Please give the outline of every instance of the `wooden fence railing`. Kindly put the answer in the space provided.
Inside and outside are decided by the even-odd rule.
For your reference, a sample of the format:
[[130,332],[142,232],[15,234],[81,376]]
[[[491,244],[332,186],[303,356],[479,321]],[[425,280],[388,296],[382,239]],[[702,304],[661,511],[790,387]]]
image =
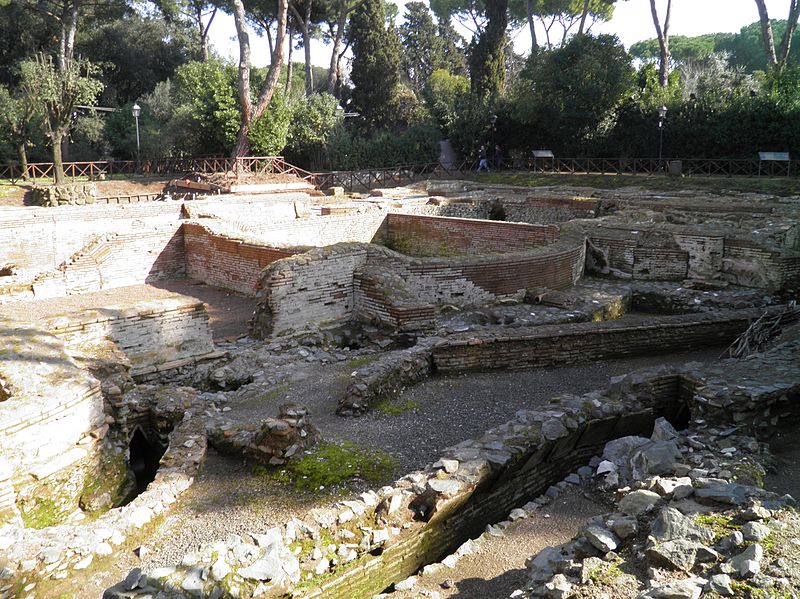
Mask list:
[[[164,159],[148,161],[96,161],[64,163],[65,175],[73,179],[83,178],[94,180],[120,174],[160,175],[205,174],[224,172],[262,174],[284,174],[296,176],[320,188],[339,186],[351,191],[406,184],[426,178],[445,178],[468,177],[475,173],[478,162],[468,161],[451,165],[430,163],[351,171],[310,172],[288,163],[280,156],[224,158],[216,157]],[[687,176],[800,176],[800,160],[782,162],[741,159],[703,159],[661,160],[650,158],[615,159],[593,158],[530,158],[509,160],[503,165],[506,169],[539,173],[578,174],[654,175],[667,172],[669,166]],[[53,163],[29,163],[26,176],[35,181],[53,178]],[[23,174],[17,164],[0,165],[0,179],[20,180]]]
[[[291,174],[307,180],[313,179],[313,174],[289,164],[281,156],[261,157],[226,158],[218,157],[182,158],[135,161],[113,160],[106,161],[64,162],[65,177],[72,179],[84,178],[94,180],[120,174],[155,176],[164,175],[177,175],[193,173],[208,174],[231,171],[238,174],[244,172],[260,174]],[[27,169],[27,177],[36,181],[54,178],[53,163],[29,163]],[[18,180],[24,178],[21,166],[14,164],[0,165],[0,179]]]

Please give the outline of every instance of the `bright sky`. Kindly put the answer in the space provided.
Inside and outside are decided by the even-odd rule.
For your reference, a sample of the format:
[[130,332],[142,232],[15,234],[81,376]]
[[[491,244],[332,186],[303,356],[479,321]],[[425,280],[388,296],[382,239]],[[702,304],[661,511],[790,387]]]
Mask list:
[[[671,35],[693,36],[707,33],[739,31],[742,27],[759,20],[755,0],[673,0],[670,27]],[[627,47],[640,40],[656,37],[648,0],[618,0],[613,19],[606,23],[598,24],[591,30],[595,33],[612,33],[617,35]],[[225,14],[218,14],[210,30],[211,43],[222,56],[238,62],[238,46],[232,17]],[[269,52],[266,40],[251,35],[252,59],[254,65],[262,66],[269,63]],[[330,59],[330,47],[315,41],[312,45],[312,59],[315,65],[328,66]],[[786,19],[788,12],[788,0],[765,0],[770,17],[776,19]],[[526,53],[530,47],[530,37],[526,28],[522,28],[514,37],[517,52]],[[662,24],[667,0],[656,0]],[[399,5],[401,19],[406,0],[392,0]],[[293,61],[301,62],[303,58],[301,51],[293,53]]]

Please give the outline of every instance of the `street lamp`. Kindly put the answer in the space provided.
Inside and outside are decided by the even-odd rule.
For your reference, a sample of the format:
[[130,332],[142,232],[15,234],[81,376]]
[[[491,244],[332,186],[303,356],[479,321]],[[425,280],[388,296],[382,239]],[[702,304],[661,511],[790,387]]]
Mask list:
[[659,130],[659,150],[658,167],[660,171],[662,167],[663,145],[663,134],[664,126],[666,115],[668,111],[667,107],[662,105],[658,110],[659,118],[658,126]]
[[134,103],[132,107],[132,114],[135,120],[136,128],[136,141],[137,153],[136,155],[138,163],[140,154],[140,145],[139,122],[139,117],[141,113],[141,108],[138,103]]

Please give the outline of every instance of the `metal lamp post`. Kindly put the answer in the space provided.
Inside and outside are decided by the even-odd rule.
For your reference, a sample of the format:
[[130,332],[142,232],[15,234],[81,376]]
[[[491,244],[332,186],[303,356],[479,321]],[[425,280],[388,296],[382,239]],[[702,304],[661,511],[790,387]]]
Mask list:
[[668,111],[667,107],[662,105],[658,110],[659,118],[658,126],[659,130],[659,150],[658,165],[658,169],[661,170],[663,165],[662,163],[663,149],[663,134],[666,115]]
[[137,155],[136,153],[137,163],[138,163],[140,156],[140,144],[139,121],[139,117],[141,113],[141,108],[138,103],[134,103],[132,107],[132,114],[135,120],[136,130],[136,141]]

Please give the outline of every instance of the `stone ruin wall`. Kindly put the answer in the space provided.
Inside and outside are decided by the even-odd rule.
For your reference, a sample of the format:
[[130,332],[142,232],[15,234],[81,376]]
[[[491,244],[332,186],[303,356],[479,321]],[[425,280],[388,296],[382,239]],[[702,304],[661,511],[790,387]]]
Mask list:
[[439,246],[444,225],[449,232],[460,232],[461,239],[466,239],[478,228],[487,224],[487,232],[479,243],[501,249],[504,230],[508,231],[510,252],[482,257],[413,258],[373,245],[346,243],[319,249],[277,262],[262,272],[253,331],[258,337],[295,332],[309,326],[341,325],[355,318],[377,321],[400,328],[423,329],[431,326],[436,307],[449,304],[461,307],[477,305],[520,294],[528,287],[563,288],[573,284],[582,276],[585,257],[584,237],[572,230],[555,243],[525,251],[516,251],[525,238],[541,243],[558,238],[554,228],[531,225],[463,220],[448,221],[424,216],[392,215],[387,218],[376,241],[391,237],[394,222],[402,234],[414,234],[415,243]]
[[216,232],[213,223],[197,221],[184,223],[183,228],[184,245],[186,258],[186,275],[190,278],[202,281],[207,284],[231,290],[249,296],[254,296],[260,272],[274,261],[291,256],[301,250],[265,246],[260,240],[247,241],[222,233]]
[[190,298],[177,298],[110,307],[99,310],[54,317],[35,324],[14,320],[2,320],[6,346],[0,353],[0,375],[10,398],[0,403],[0,521],[20,516],[16,505],[56,505],[59,512],[68,513],[74,510],[88,480],[97,476],[107,458],[102,455],[101,444],[108,430],[107,417],[111,415],[104,401],[100,383],[74,357],[108,355],[108,341],[114,342],[108,358],[115,362],[122,359],[131,376],[141,379],[161,371],[219,355],[214,349],[204,304]]
[[130,305],[121,304],[47,319],[38,325],[65,342],[67,350],[100,343],[109,338],[129,361],[131,366],[131,376],[140,377],[190,363],[200,359],[216,356],[209,326],[209,320],[204,303],[182,295],[173,298],[141,302]]
[[99,459],[99,446],[106,419],[99,382],[76,364],[66,351],[61,340],[31,325],[5,320],[2,325],[6,342],[0,352],[0,376],[8,387],[10,397],[0,403],[0,487],[4,491],[0,505],[0,521],[19,521],[18,500],[32,509],[43,500],[54,502],[54,509],[68,513],[76,506],[82,480],[70,480],[70,472],[80,471],[88,462]]

